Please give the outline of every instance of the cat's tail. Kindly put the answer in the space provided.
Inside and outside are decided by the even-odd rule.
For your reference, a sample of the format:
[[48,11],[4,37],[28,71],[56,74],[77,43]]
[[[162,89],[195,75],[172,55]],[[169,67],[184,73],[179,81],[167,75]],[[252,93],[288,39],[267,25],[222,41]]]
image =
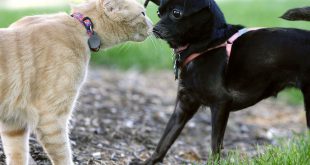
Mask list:
[[302,20],[305,21],[310,21],[310,6],[306,7],[298,8],[291,9],[289,10],[280,17],[281,18],[292,21]]

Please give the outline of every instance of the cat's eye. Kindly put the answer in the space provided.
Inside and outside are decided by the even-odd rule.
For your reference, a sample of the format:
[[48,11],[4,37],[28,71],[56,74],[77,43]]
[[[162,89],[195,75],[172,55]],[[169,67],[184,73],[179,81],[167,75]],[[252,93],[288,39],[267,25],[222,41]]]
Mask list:
[[157,12],[157,15],[160,19],[161,15],[161,14],[158,10]]
[[146,16],[146,13],[144,12],[141,13],[143,14],[141,15]]
[[173,9],[171,13],[172,18],[174,19],[178,19],[182,18],[183,14],[181,10],[175,9]]

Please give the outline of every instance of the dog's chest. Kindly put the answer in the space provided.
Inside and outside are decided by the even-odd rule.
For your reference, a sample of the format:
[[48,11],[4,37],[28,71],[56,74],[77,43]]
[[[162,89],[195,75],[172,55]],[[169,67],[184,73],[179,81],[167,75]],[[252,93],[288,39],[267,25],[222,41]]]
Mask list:
[[216,102],[226,97],[227,93],[224,84],[224,79],[225,69],[227,64],[226,61],[227,57],[224,51],[220,51],[205,55],[202,56],[197,59],[189,64],[186,68],[182,70],[181,75],[180,86],[181,86],[187,89],[192,93],[190,94],[203,104],[209,104],[213,102]]

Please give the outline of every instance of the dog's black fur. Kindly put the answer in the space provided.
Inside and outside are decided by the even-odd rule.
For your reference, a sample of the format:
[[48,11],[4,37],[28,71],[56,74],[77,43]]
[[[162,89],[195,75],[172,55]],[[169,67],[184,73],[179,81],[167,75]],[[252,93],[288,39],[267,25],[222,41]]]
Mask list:
[[[194,60],[181,69],[178,93],[174,112],[169,121],[162,137],[152,157],[142,164],[146,164],[150,165],[162,161],[168,150],[179,135],[185,125],[193,116],[197,111],[200,106],[210,106],[212,114],[212,150],[214,154],[219,153],[223,143],[223,138],[229,115],[230,112],[240,110],[255,104],[265,98],[276,95],[280,91],[286,87],[291,86],[300,88],[304,96],[306,114],[307,126],[310,127],[310,31],[297,29],[285,28],[266,28],[248,32],[240,37],[234,42],[231,55],[228,62],[228,59],[225,47],[214,49],[205,53]],[[154,32],[156,36],[167,41],[172,48],[177,48],[187,44],[191,45],[181,53],[181,57],[186,57],[193,53],[202,52],[224,42],[243,27],[234,25],[227,24],[222,13],[214,0],[161,0],[159,10],[161,19],[154,28]],[[141,163],[135,162],[131,164],[139,164]],[[175,16],[172,12],[176,12]]]

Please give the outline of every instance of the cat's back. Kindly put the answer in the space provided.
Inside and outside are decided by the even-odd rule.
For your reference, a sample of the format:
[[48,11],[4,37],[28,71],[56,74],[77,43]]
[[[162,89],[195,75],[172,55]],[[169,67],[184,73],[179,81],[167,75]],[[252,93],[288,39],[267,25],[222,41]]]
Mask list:
[[[71,42],[67,36],[67,35],[76,36],[75,31],[76,23],[72,18],[72,17],[65,13],[59,13],[57,14],[50,14],[44,15],[28,16],[24,17],[10,25],[8,28],[0,29],[0,36],[1,34],[0,44],[3,45],[8,46],[8,42],[12,40],[23,41],[24,45],[28,45],[32,44],[33,46],[36,45],[40,46],[41,45],[46,47],[46,44],[56,44],[55,40],[59,44],[63,44],[63,42]],[[34,42],[30,42],[32,43],[26,42],[30,40]]]
[[[63,51],[74,51],[79,48],[85,52],[84,36],[81,36],[79,32],[80,28],[79,23],[75,20],[69,15],[65,13],[59,13],[57,14],[40,15],[32,16],[28,16],[24,17],[12,24],[7,28],[0,29],[0,58],[12,58],[9,60],[14,61],[15,56],[16,58],[20,58],[21,56],[30,55],[32,54],[34,58],[40,56],[51,53],[55,56],[60,53],[58,50],[63,49]],[[6,60],[0,60],[0,62]]]
[[[57,84],[63,88],[67,88],[67,86],[75,86],[70,82],[79,83],[83,76],[86,64],[84,60],[85,57],[79,54],[85,54],[86,45],[83,36],[80,35],[78,27],[79,23],[70,16],[64,13],[59,14],[32,16],[25,17],[17,21],[7,28],[0,29],[0,99],[3,105],[3,99],[10,100],[30,100],[22,98],[34,97],[37,90],[43,93]],[[58,82],[59,79],[67,80],[69,81]]]
[[68,18],[68,14],[64,13],[59,13],[55,14],[47,14],[43,15],[27,16],[24,17],[11,24],[8,28],[15,28],[13,29],[23,28],[23,30],[31,29],[35,28],[36,29],[44,27],[48,27],[46,26],[59,22],[57,23],[62,23],[64,19]]
[[0,79],[2,79],[10,73],[6,68],[12,70],[16,70],[17,65],[21,60],[29,57],[33,58],[39,51],[43,51],[48,48],[47,41],[55,36],[48,33],[53,33],[57,29],[52,29],[48,27],[49,21],[53,21],[55,20],[54,16],[50,15],[42,15],[40,16],[28,16],[24,17],[12,24],[7,28],[0,29],[0,66],[1,64],[0,73],[1,75]]
[[[60,13],[58,14],[40,15],[32,16],[28,16],[24,17],[17,21],[13,23],[7,28],[0,28],[0,55],[7,54],[7,53],[2,51],[6,51],[10,50],[11,52],[15,50],[14,48],[21,48],[21,46],[32,46],[39,45],[45,46],[51,41],[61,40],[58,38],[67,38],[65,37],[60,37],[66,33],[70,33],[70,27],[74,26],[74,22],[73,24],[69,16],[65,13]],[[19,42],[23,43],[22,45],[18,45]]]

